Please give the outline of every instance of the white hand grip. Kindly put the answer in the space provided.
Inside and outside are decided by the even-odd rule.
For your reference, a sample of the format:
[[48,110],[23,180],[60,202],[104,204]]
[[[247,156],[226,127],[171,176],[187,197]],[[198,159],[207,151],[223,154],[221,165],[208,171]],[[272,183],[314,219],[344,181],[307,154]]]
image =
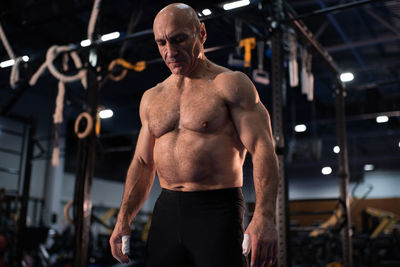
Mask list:
[[251,248],[251,243],[250,236],[248,234],[244,234],[244,238],[242,244],[242,250],[243,255],[247,256],[250,252]]
[[122,252],[125,256],[126,255],[129,253],[130,249],[130,236],[128,235],[124,235],[126,236],[122,236]]

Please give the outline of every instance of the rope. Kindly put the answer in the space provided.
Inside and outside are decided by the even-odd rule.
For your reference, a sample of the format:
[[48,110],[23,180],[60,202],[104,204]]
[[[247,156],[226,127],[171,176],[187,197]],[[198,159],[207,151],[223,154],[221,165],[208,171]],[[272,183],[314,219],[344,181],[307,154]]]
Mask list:
[[19,58],[15,58],[15,61],[13,66],[12,67],[10,77],[10,85],[14,90],[17,86],[17,84],[19,80],[19,65],[22,61],[22,57],[17,57]]
[[19,65],[22,60],[22,56],[17,58],[8,40],[1,24],[0,22],[0,37],[10,59],[14,60],[14,64],[11,71],[10,80],[10,84],[11,88],[15,89],[17,87],[17,83],[19,80]]
[[54,65],[53,62],[57,57],[60,53],[65,53],[71,51],[71,46],[60,46],[54,45],[49,48],[46,54],[46,60],[31,78],[29,82],[31,86],[35,85],[39,77],[42,75],[46,68],[47,68],[54,77],[60,81],[67,83],[74,82],[80,79],[85,89],[87,87],[86,74],[86,70],[82,69],[82,63],[79,57],[75,52],[71,52],[70,54],[75,64],[76,68],[80,69],[78,73],[74,75],[70,76],[60,73]]
[[56,100],[56,107],[55,111],[53,115],[53,119],[55,124],[61,124],[63,121],[63,105],[65,90],[65,83],[59,81],[58,86],[58,94]]
[[3,45],[5,48],[10,58],[11,59],[15,59],[16,57],[12,49],[12,48],[9,43],[2,26],[0,22],[0,37],[2,41]]
[[93,39],[94,32],[96,23],[100,8],[101,0],[95,0],[93,5],[91,14],[88,26],[88,39],[92,41]]
[[[73,82],[83,79],[86,74],[86,70],[82,69],[76,74],[71,76],[68,76],[60,73],[56,68],[53,63],[54,59],[61,53],[64,52],[68,52],[72,49],[71,48],[70,46],[58,46],[54,45],[48,49],[46,56],[46,61],[47,67],[51,74],[56,78],[61,81],[66,83]],[[77,68],[82,67],[80,60],[79,61],[79,65],[75,63]]]
[[[61,124],[63,121],[63,106],[65,90],[65,83],[61,81],[59,81],[58,86],[58,93],[56,99],[56,106],[55,111],[53,115],[53,119],[55,126],[55,137],[53,150],[52,157],[52,165],[55,166],[59,166],[60,144],[59,140],[60,138],[60,130]],[[68,70],[68,55],[64,53],[63,62],[63,70],[66,71]]]

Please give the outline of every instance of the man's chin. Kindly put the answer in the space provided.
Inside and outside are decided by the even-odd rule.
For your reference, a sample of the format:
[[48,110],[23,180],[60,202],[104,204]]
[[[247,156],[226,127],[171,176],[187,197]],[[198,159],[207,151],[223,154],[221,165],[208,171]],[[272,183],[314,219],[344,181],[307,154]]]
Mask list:
[[170,68],[171,73],[173,74],[180,75],[184,75],[186,72],[184,68],[182,67],[176,67],[174,68]]

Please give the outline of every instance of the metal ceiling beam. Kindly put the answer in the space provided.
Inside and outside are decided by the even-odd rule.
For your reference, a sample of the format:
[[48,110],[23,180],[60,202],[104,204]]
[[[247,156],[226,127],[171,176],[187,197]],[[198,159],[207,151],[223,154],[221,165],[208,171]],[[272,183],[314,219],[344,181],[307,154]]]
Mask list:
[[297,20],[306,18],[330,13],[335,12],[346,9],[352,8],[363,5],[368,4],[379,1],[383,1],[381,0],[362,0],[360,1],[352,2],[338,5],[330,7],[326,7],[325,3],[323,3],[322,9],[316,10],[305,14],[299,15],[291,19]]
[[[346,44],[349,43],[350,43],[350,41],[347,36],[344,32],[342,28],[337,21],[332,15],[328,13],[327,15],[328,19],[334,27],[339,34],[342,39]],[[365,69],[365,65],[366,65],[364,61],[358,52],[355,48],[351,48],[351,50],[354,56],[362,68],[368,73],[369,73],[371,80],[376,80],[373,74],[369,71]],[[317,0],[318,4],[323,8],[327,8],[326,7],[325,3],[321,0]],[[362,2],[372,2],[370,1],[359,1]]]
[[352,49],[369,46],[386,43],[398,41],[400,40],[400,36],[392,35],[386,35],[378,38],[372,38],[364,40],[351,42],[339,45],[331,46],[327,47],[326,50],[330,53],[335,53],[340,52],[346,50]]
[[327,50],[317,41],[312,33],[301,20],[293,19],[296,17],[296,13],[290,5],[285,2],[286,14],[289,19],[287,22],[294,28],[297,33],[304,41],[312,46],[322,58],[327,65],[330,71],[334,73],[334,75],[338,75],[340,73],[340,69],[329,54]]
[[365,12],[377,21],[394,33],[396,36],[400,37],[400,31],[382,18],[373,12],[372,12],[370,8],[366,8],[365,11]]

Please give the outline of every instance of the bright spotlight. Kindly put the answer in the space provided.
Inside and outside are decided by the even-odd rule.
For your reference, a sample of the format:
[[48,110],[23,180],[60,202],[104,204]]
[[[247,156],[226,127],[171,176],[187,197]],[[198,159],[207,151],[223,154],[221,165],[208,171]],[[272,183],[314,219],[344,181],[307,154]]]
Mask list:
[[103,109],[105,110],[101,110],[99,113],[99,117],[102,119],[104,119],[111,118],[113,115],[113,111],[110,109]]
[[86,39],[80,42],[81,47],[86,47],[91,45],[91,41],[88,39]]
[[296,125],[295,128],[294,126],[295,132],[301,133],[299,132],[305,132],[307,129],[306,125],[302,124],[298,124],[300,125]]
[[339,146],[335,146],[333,149],[333,152],[337,154],[340,152],[340,147]]
[[116,39],[120,37],[120,33],[118,32],[111,32],[113,33],[109,33],[101,36],[101,41],[106,41]]
[[236,1],[224,4],[223,7],[224,10],[229,10],[241,7],[246,6],[250,4],[250,1],[248,0],[239,0],[241,1]]
[[373,171],[375,168],[373,164],[365,164],[364,167],[364,171]]
[[388,122],[389,119],[388,116],[380,116],[376,117],[376,122],[379,123],[383,123]]
[[213,14],[211,13],[213,12],[209,9],[203,9],[202,12],[203,15],[206,16]]
[[330,167],[323,167],[321,171],[323,175],[328,175],[332,173],[332,168]]
[[9,67],[14,65],[15,61],[16,60],[11,59],[9,60],[7,60],[0,63],[0,67],[3,68]]
[[354,77],[353,73],[349,72],[345,72],[347,73],[342,73],[340,76],[340,80],[343,82],[348,82],[353,80],[354,78]]
[[22,55],[22,59],[24,62],[28,62],[29,60],[29,56],[25,55],[23,57]]

